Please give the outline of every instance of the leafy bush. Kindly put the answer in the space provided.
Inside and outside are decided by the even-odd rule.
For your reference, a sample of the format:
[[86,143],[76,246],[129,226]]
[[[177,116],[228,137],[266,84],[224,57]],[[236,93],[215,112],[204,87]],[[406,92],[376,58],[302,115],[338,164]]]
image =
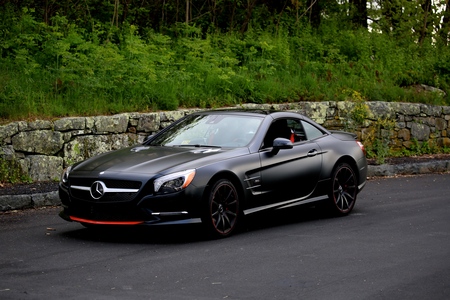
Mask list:
[[[450,81],[449,48],[400,41],[387,34],[349,29],[331,20],[324,20],[319,31],[285,17],[275,24],[266,19],[263,27],[252,24],[246,32],[206,32],[198,27],[180,24],[160,32],[125,23],[118,27],[92,19],[90,23],[69,21],[67,17],[56,15],[48,24],[36,21],[32,10],[25,10],[20,13],[5,11],[0,26],[3,42],[0,47],[0,118],[9,119],[79,115],[107,114],[130,111],[169,110],[181,107],[219,107],[249,102],[268,103],[301,101],[346,100],[345,90],[355,91],[359,97],[374,101],[403,101],[450,105],[449,98],[430,93],[418,93],[408,87],[422,82],[448,91]],[[256,13],[262,17],[268,14],[261,8]]]

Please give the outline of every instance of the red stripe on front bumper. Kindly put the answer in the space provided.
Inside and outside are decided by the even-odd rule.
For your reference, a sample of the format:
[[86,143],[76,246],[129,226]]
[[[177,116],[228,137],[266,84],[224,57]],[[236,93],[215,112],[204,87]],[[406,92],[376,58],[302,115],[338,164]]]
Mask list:
[[72,221],[90,224],[105,225],[136,225],[144,223],[144,221],[99,221],[84,219],[72,216],[70,216],[70,218]]

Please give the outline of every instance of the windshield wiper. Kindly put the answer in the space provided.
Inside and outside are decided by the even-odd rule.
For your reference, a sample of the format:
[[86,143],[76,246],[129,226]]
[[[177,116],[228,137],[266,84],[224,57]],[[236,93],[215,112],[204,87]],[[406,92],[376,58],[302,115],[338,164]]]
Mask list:
[[174,147],[188,147],[205,148],[222,148],[219,146],[212,145],[196,144],[182,144],[180,145],[171,145]]

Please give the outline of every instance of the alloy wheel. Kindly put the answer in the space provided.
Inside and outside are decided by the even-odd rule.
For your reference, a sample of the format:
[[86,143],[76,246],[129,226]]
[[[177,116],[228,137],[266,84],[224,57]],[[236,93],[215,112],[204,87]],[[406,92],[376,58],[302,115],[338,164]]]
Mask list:
[[222,237],[229,236],[236,226],[239,214],[239,199],[237,191],[233,184],[227,180],[219,180],[213,187],[209,200],[209,216],[213,231],[217,236]]
[[338,166],[335,171],[333,177],[332,197],[333,203],[335,208],[338,213],[344,215],[349,213],[353,208],[356,200],[357,192],[357,182],[355,173],[349,165],[344,163]]

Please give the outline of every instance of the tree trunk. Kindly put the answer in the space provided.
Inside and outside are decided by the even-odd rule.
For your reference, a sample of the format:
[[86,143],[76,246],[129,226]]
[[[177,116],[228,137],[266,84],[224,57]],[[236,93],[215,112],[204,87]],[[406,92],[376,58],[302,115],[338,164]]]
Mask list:
[[309,21],[312,27],[317,29],[320,25],[321,21],[320,15],[321,13],[321,9],[320,0],[308,0],[309,17]]
[[419,45],[422,45],[427,35],[429,25],[430,25],[428,21],[429,19],[429,14],[431,14],[431,4],[432,6],[431,0],[425,0],[425,3],[421,5],[424,12],[424,16],[423,25],[420,31],[421,32],[419,40]]
[[233,3],[232,12],[230,18],[230,31],[231,33],[234,29],[234,20],[236,9],[237,4],[237,0],[235,0]]
[[112,26],[116,25],[116,27],[118,27],[118,23],[119,9],[119,0],[115,0],[114,7],[114,9],[112,21]]
[[367,6],[367,0],[350,0],[351,9],[350,10],[353,24],[367,28],[368,27],[368,23],[367,21],[368,17]]
[[252,13],[257,1],[258,0],[247,0],[247,7],[246,14],[246,18],[241,27],[241,28],[240,32],[242,33],[246,32],[248,28],[248,24],[249,24],[252,17]]
[[185,22],[188,26],[189,22],[190,8],[190,0],[186,0],[186,15]]
[[446,45],[450,44],[449,43],[450,22],[450,1],[448,0],[446,0],[445,9],[443,20],[440,29],[440,35],[442,42]]

